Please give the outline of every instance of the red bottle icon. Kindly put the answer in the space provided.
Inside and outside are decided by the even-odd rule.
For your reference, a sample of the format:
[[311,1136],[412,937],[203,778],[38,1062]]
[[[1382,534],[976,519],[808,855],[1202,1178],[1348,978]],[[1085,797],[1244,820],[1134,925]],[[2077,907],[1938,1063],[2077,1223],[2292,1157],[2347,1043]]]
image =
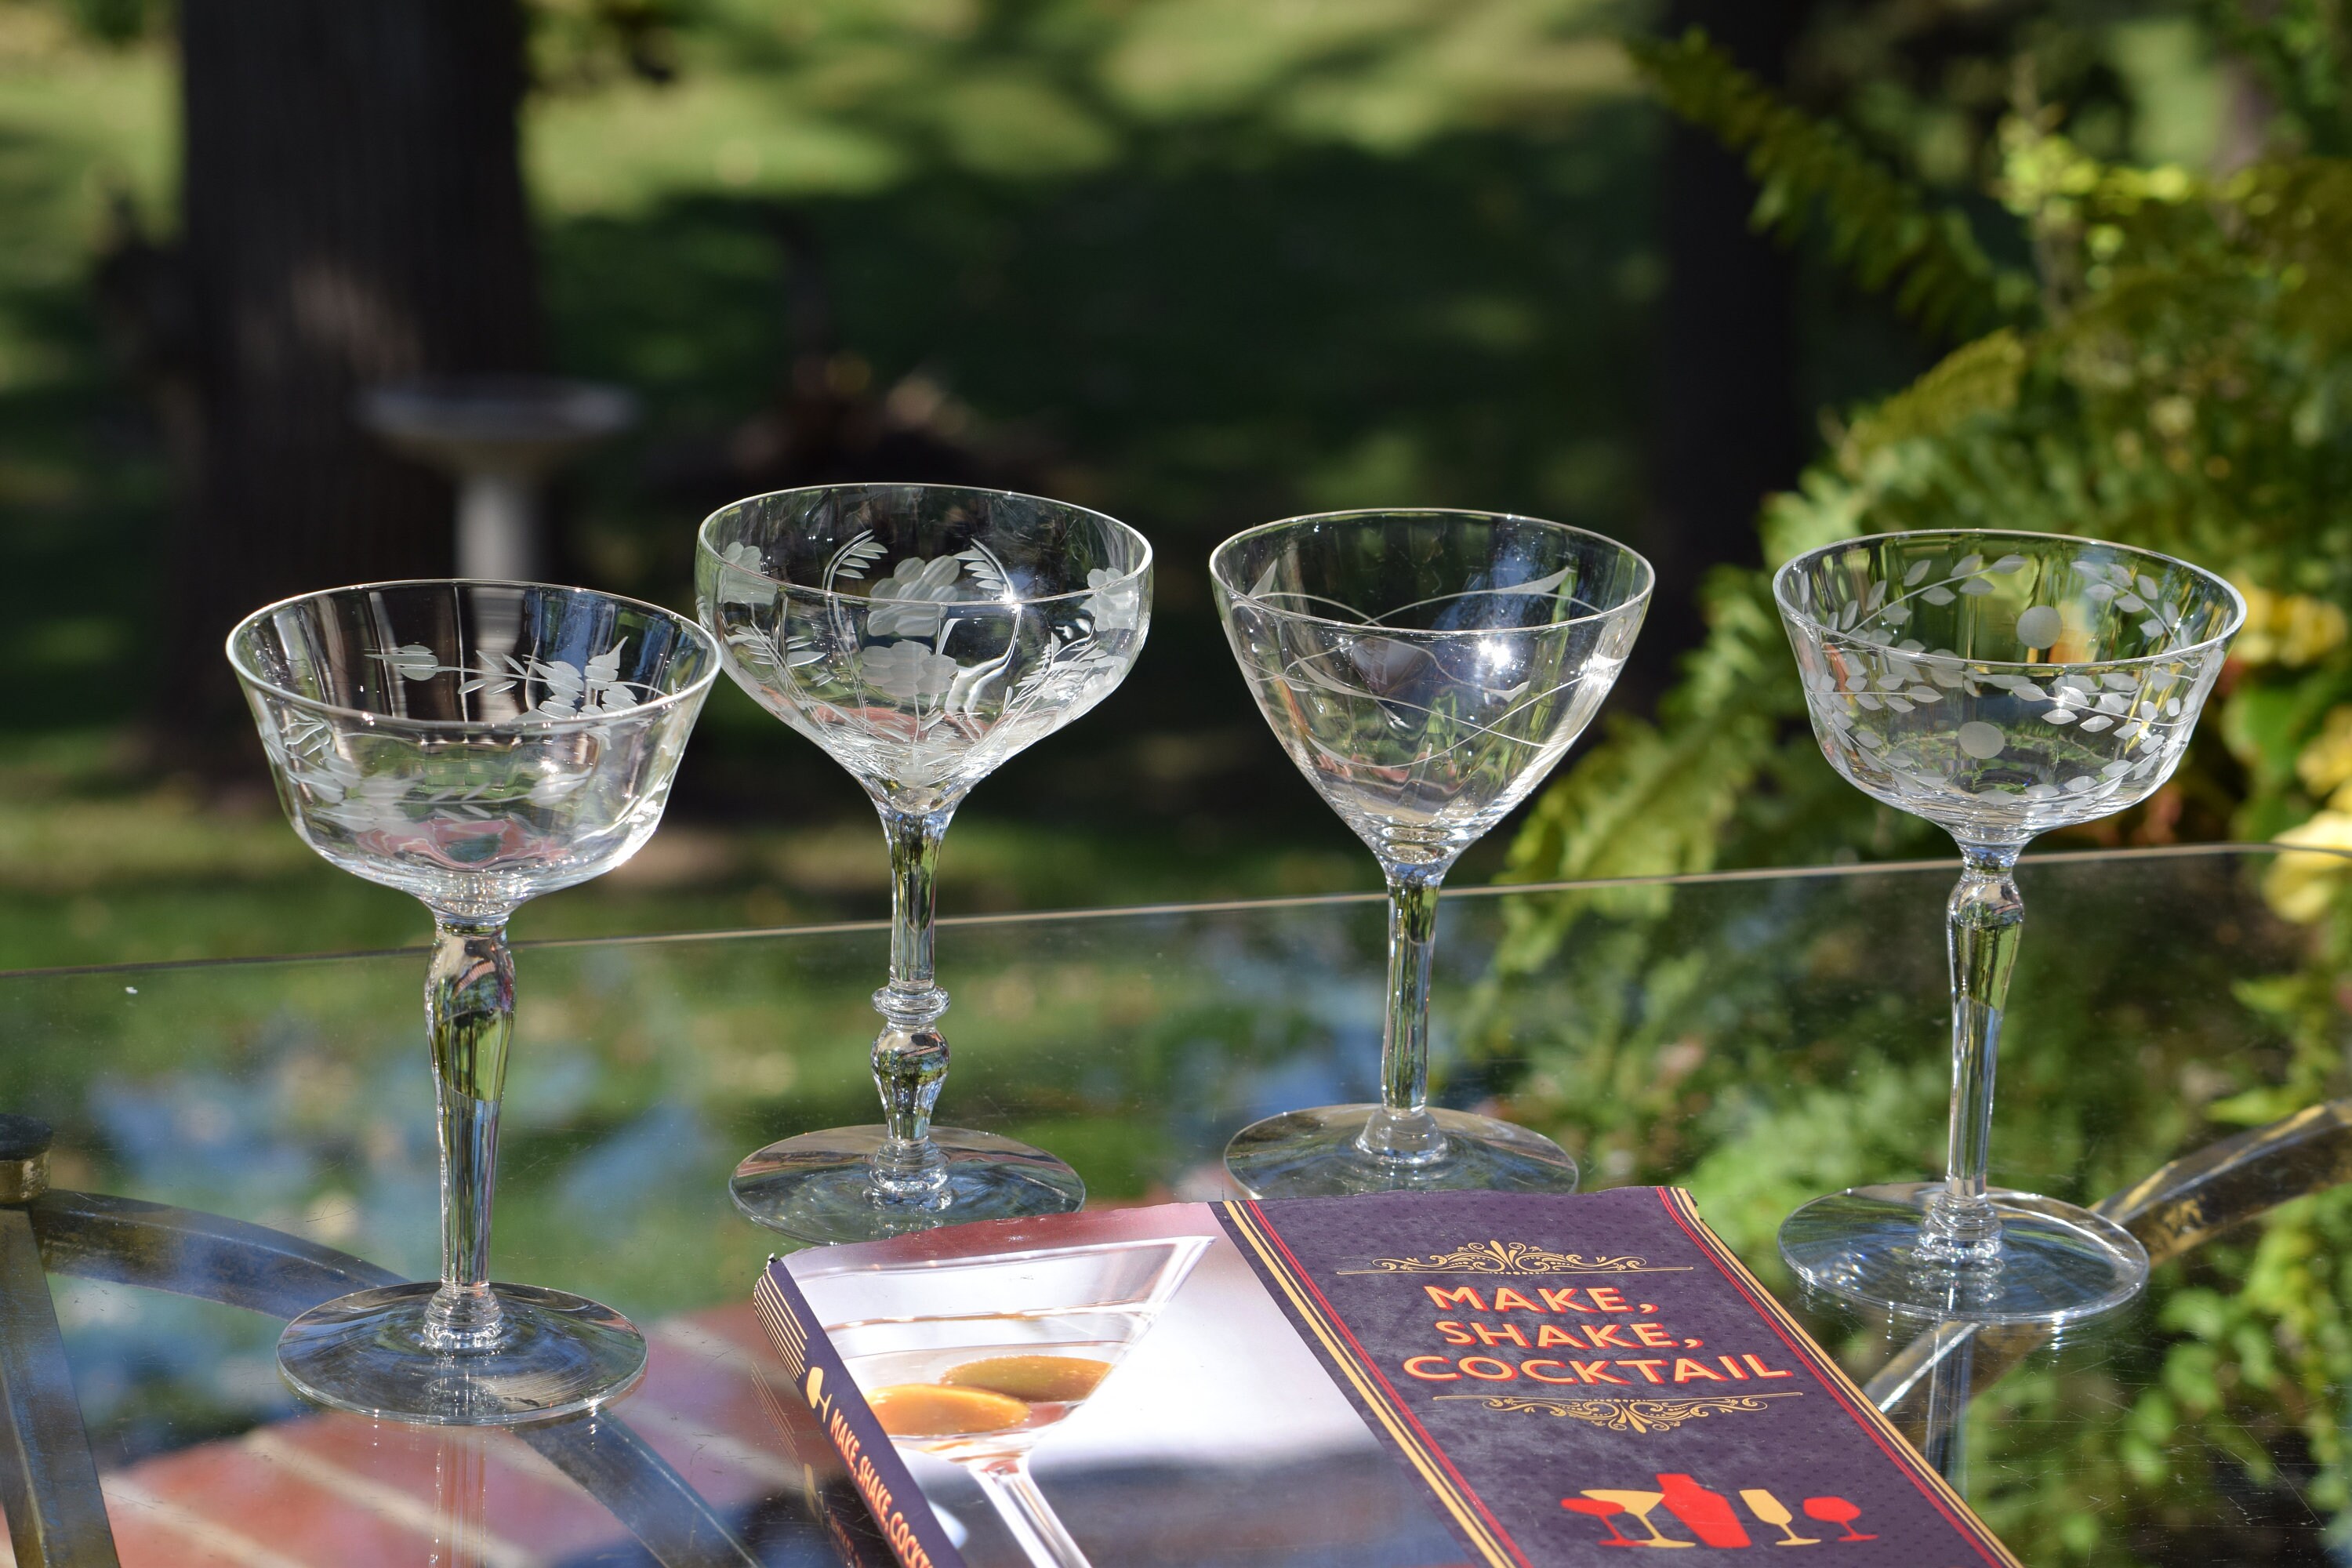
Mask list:
[[1681,1473],[1660,1473],[1656,1478],[1665,1509],[1696,1534],[1700,1542],[1712,1547],[1748,1547],[1751,1540],[1739,1521],[1727,1497],[1699,1485],[1691,1475]]

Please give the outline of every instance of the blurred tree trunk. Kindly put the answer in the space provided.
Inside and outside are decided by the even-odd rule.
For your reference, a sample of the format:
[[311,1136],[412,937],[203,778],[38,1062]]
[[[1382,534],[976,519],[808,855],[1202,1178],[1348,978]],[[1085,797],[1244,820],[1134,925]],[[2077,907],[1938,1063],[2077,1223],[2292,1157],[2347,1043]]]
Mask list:
[[519,167],[516,117],[523,84],[522,23],[516,0],[182,0],[179,26],[184,77],[183,355],[193,403],[171,602],[177,615],[163,721],[183,764],[246,758],[240,704],[218,648],[242,613],[286,595],[361,580],[448,574],[452,560],[452,497],[446,482],[389,454],[355,423],[355,395],[372,383],[421,374],[531,370],[540,350],[533,258]]
[[[1795,479],[1808,450],[1802,416],[1796,404],[1795,268],[1789,254],[1748,226],[1758,191],[1740,160],[1723,151],[1710,136],[1676,121],[1670,126],[1663,169],[1661,234],[1668,277],[1659,308],[1651,492],[1654,502],[1643,545],[1658,572],[1657,590],[1631,674],[1634,695],[1652,700],[1671,684],[1675,660],[1704,637],[1695,595],[1712,565],[1756,559],[1755,523],[1762,498]],[[1700,26],[1741,65],[1779,83],[1811,0],[1671,0],[1664,30],[1668,37]]]

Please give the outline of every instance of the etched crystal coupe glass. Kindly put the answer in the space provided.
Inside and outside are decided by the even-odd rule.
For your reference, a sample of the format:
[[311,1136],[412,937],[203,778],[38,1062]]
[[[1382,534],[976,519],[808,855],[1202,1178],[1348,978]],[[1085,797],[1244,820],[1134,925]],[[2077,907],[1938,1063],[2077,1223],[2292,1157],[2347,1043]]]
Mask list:
[[298,1392],[328,1405],[387,1418],[449,1426],[506,1425],[589,1408],[626,1386],[646,1365],[646,1343],[624,1317],[591,1300],[551,1289],[488,1281],[498,1119],[513,1017],[513,968],[504,928],[523,900],[589,879],[626,860],[656,828],[686,741],[719,663],[712,641],[694,622],[652,605],[582,589],[441,580],[373,584],[307,595],[258,610],[231,632],[226,649],[254,713],[286,813],[302,839],[335,867],[418,897],[435,918],[425,1005],[439,1112],[442,1279],[361,1291],[294,1318],[278,1342],[278,1365]]
[[2156,791],[2178,764],[2245,610],[2237,591],[2211,572],[2144,550],[2071,537],[1993,531],[1936,531],[1840,542],[1790,561],[1775,575],[1775,595],[1799,663],[1815,734],[1831,764],[1868,795],[1945,827],[1960,847],[1964,869],[1948,905],[1954,1073],[1945,1180],[1872,1185],[1814,1200],[1790,1215],[1779,1236],[1782,1257],[1813,1288],[1896,1312],[2007,1322],[2057,1321],[2104,1310],[2131,1298],[2147,1275],[2146,1251],[2118,1225],[2076,1205],[1986,1184],[2000,1028],[2024,913],[2011,869],[2036,834],[2118,813]]
[[955,487],[879,483],[820,487],[758,496],[720,509],[703,523],[698,544],[697,587],[703,623],[720,638],[727,672],[763,707],[825,751],[865,787],[881,817],[891,859],[893,921],[888,981],[873,997],[884,1023],[870,1058],[886,1121],[787,1138],[745,1158],[730,1184],[735,1205],[752,1220],[805,1242],[832,1242],[899,1234],[937,1225],[1074,1210],[1084,1197],[1080,1178],[1059,1160],[1008,1138],[930,1123],[950,1058],[937,1022],[949,1005],[933,972],[934,871],[943,833],[971,789],[1007,759],[1089,710],[1118,686],[1144,645],[1150,610],[1152,551],[1134,529],[1084,508],[1028,496]]
[[1255,1197],[1289,1197],[1410,1187],[1573,1191],[1576,1163],[1550,1141],[1502,1121],[1427,1105],[1428,1005],[1440,883],[1457,858],[1543,780],[1586,726],[1621,672],[1647,605],[1654,574],[1640,555],[1597,533],[1528,518],[1467,511],[1400,510],[1328,513],[1265,525],[1225,541],[1211,556],[1212,584],[1235,656],[1263,713],[1298,769],[1381,860],[1389,889],[1389,983],[1381,1064],[1381,1101],[1292,1111],[1244,1128],[1226,1149],[1227,1169]]
[[[1096,1394],[1159,1317],[1211,1245],[1207,1237],[1177,1237],[1004,1254],[973,1261],[930,1260],[905,1268],[869,1268],[801,1281],[826,1332],[895,1447],[958,1464],[977,1482],[1034,1568],[1091,1568],[1029,1471],[1033,1450]],[[905,1307],[913,1291],[955,1301],[952,1315],[908,1316]]]

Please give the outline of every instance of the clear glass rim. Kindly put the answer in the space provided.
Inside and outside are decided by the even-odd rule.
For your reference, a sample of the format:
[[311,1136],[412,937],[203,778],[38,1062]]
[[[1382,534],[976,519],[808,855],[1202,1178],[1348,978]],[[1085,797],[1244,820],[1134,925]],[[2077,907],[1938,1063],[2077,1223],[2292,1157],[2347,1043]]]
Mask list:
[[715,510],[697,527],[696,553],[711,559],[725,569],[766,584],[783,594],[824,602],[863,604],[866,597],[798,584],[726,561],[712,543],[711,533],[722,518],[754,504],[791,497],[896,489],[923,490],[1030,502],[1097,520],[1140,547],[1139,563],[1108,584],[1029,597],[1001,597],[958,602],[966,605],[994,605],[1008,608],[1029,608],[1083,599],[1138,584],[1154,569],[1155,554],[1150,541],[1135,527],[1094,508],[1026,492],[970,486],[877,480],[795,487],[740,498]]
[[[1840,643],[1881,653],[1899,653],[1908,658],[1949,657],[1968,665],[2006,671],[2053,673],[2109,669],[2193,659],[2230,641],[2242,627],[2248,613],[2244,598],[2231,583],[2210,569],[2152,549],[2087,537],[2021,530],[1929,529],[1889,531],[1837,541],[1800,553],[1782,564],[1773,574],[1773,597],[1780,615],[1825,642]],[[1801,569],[1822,556],[1899,539],[2009,539],[2096,547],[2158,562],[2187,572],[2220,586],[2232,610],[2226,626],[2190,647],[2118,658],[2072,662],[2002,660],[1902,649],[1895,643],[1832,628],[1789,601],[1787,589]]]
[[[1656,574],[1650,561],[1623,542],[1595,531],[1522,514],[1449,508],[1370,508],[1301,514],[1254,526],[1223,540],[1211,552],[1209,565],[1213,586],[1231,599],[1249,604],[1265,614],[1288,620],[1383,636],[1400,641],[1485,637],[1549,631],[1589,625],[1635,612],[1645,605],[1655,588]],[[1275,607],[1232,583],[1226,574],[1227,552],[1242,543],[1280,530],[1309,524],[1373,519],[1465,519],[1524,523],[1597,542],[1619,552],[1633,563],[1642,575],[1639,590],[1615,605],[1536,626],[1441,629],[1392,628]]]
[[[715,681],[722,662],[716,640],[695,618],[648,601],[575,585],[514,580],[457,578],[415,578],[348,584],[294,595],[253,610],[232,627],[224,643],[225,653],[241,683],[314,713],[357,721],[372,728],[409,730],[440,733],[558,732],[604,727],[642,715],[651,716],[705,693]],[[255,671],[238,656],[238,640],[247,629],[293,605],[347,595],[407,588],[453,589],[479,587],[540,591],[590,597],[668,619],[683,628],[706,655],[706,668],[688,685],[614,713],[515,718],[501,720],[433,720],[385,714],[322,701],[278,685]]]

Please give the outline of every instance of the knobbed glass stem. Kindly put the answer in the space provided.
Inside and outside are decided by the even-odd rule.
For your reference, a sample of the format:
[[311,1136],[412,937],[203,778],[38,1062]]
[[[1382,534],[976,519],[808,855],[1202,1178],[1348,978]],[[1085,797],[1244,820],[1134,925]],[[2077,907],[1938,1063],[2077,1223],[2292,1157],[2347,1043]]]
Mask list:
[[436,1077],[441,1176],[442,1282],[425,1316],[425,1343],[438,1352],[487,1348],[499,1338],[502,1312],[488,1283],[498,1123],[513,1018],[514,976],[503,915],[485,921],[461,921],[436,913],[435,943],[425,985],[427,1027]]
[[1440,890],[1445,866],[1387,867],[1389,961],[1388,989],[1381,1054],[1381,1107],[1367,1121],[1355,1142],[1362,1152],[1385,1163],[1417,1166],[1433,1163],[1446,1157],[1446,1137],[1427,1108],[1428,1015]]
[[1962,845],[1964,870],[1948,903],[1948,942],[1952,1004],[1953,1079],[1945,1189],[1927,1199],[1918,1254],[1920,1260],[1938,1266],[1990,1268],[2000,1267],[2001,1221],[1987,1192],[1987,1172],[2000,1031],[2024,917],[2021,899],[2011,874],[2022,845]]
[[949,1067],[949,1046],[932,1025],[949,1006],[948,994],[934,983],[934,927],[937,856],[953,808],[926,812],[902,811],[885,805],[881,814],[891,856],[893,919],[889,982],[873,995],[874,1005],[886,1020],[871,1055],[874,1080],[882,1098],[887,1137],[873,1156],[877,1196],[884,1203],[935,1206],[949,1198],[947,1161],[929,1135],[930,1120]]
[[1034,1568],[1093,1568],[1087,1557],[1065,1529],[1030,1475],[1026,1457],[1016,1454],[968,1467]]

